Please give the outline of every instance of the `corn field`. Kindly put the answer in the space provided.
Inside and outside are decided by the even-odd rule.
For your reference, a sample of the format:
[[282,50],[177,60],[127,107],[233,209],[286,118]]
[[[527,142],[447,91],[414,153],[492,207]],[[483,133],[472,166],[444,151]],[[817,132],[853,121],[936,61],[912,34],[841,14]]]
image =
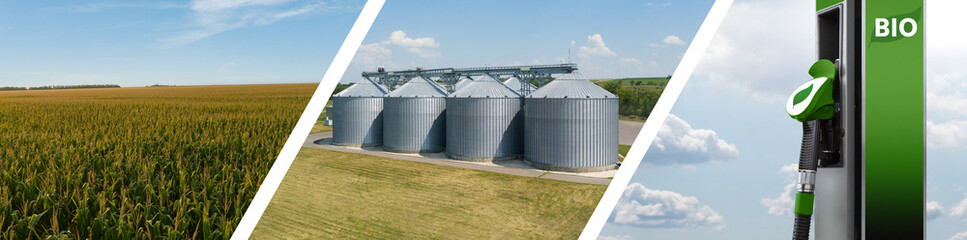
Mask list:
[[131,88],[0,92],[0,239],[228,239],[240,219],[315,89],[315,84]]

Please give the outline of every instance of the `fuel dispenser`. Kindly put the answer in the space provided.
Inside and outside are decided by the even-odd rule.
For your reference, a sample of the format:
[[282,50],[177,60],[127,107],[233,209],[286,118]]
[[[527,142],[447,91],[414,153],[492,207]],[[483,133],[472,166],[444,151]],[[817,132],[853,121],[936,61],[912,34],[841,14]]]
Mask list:
[[923,239],[925,206],[924,75],[924,25],[922,0],[881,0],[873,1],[851,0],[817,0],[817,60],[807,72],[814,78],[797,88],[786,104],[786,113],[803,124],[802,145],[799,158],[799,182],[797,186],[793,240],[809,240],[811,225],[815,228],[815,239],[826,240],[851,239]]

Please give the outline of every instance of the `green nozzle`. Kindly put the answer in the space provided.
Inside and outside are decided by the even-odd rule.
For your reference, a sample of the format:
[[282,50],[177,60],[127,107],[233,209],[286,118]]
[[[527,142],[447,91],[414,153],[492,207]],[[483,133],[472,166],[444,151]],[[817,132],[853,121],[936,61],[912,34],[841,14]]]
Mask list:
[[794,213],[800,215],[812,215],[813,211],[814,201],[815,195],[811,193],[806,193],[800,192],[796,194],[795,201]]
[[786,110],[790,117],[802,122],[820,119],[827,119],[831,118],[835,112],[833,105],[834,102],[832,96],[833,81],[836,73],[836,67],[831,61],[823,59],[815,62],[809,70],[809,74],[814,78],[796,89],[795,93],[788,99],[786,106]]

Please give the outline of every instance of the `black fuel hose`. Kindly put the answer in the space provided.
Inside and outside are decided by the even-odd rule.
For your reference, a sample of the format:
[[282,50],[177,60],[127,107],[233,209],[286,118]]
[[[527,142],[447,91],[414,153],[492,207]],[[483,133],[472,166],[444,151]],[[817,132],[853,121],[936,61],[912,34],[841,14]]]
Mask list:
[[803,135],[801,145],[801,149],[798,167],[800,171],[807,170],[816,171],[818,167],[818,159],[816,154],[815,147],[818,119],[813,121],[803,122]]
[[816,150],[818,121],[803,122],[803,135],[799,163],[799,180],[797,188],[795,211],[795,219],[793,233],[793,240],[808,240],[814,199],[815,174],[818,166],[818,155]]

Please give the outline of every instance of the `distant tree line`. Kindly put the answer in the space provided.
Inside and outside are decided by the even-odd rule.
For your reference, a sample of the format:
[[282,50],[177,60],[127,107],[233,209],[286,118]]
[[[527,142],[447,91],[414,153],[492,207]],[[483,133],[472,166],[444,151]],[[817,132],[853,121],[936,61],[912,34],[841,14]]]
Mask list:
[[53,85],[49,86],[31,87],[27,90],[41,90],[62,89],[72,89],[95,88],[120,88],[120,86],[116,84],[82,84],[78,85]]
[[28,88],[24,87],[0,87],[0,91],[9,91],[24,90],[28,90]]
[[120,86],[116,84],[83,84],[81,85],[53,85],[49,86],[29,87],[0,87],[0,91],[5,91],[26,90],[41,90],[64,89],[73,89],[96,88],[120,88]]
[[631,85],[635,85],[637,86],[644,85],[659,86],[663,86],[664,84],[664,83],[657,81],[653,81],[637,80],[639,81],[634,81],[630,82]]
[[[637,118],[647,118],[654,107],[664,88],[664,83],[657,81],[636,81],[626,84],[622,84],[618,82],[610,81],[598,85],[619,97],[619,114],[624,117]],[[343,84],[339,83],[336,87],[332,94],[336,94],[351,86],[352,84]],[[553,81],[552,77],[547,83]]]
[[353,85],[354,83],[345,84],[339,83],[338,83],[333,92],[333,96],[334,95],[340,92]]
[[660,87],[652,89],[639,87],[634,87],[635,84],[624,85],[616,82],[607,82],[600,85],[603,88],[619,97],[619,115],[626,117],[633,117],[645,118],[649,117],[651,112],[656,104],[664,87]]

